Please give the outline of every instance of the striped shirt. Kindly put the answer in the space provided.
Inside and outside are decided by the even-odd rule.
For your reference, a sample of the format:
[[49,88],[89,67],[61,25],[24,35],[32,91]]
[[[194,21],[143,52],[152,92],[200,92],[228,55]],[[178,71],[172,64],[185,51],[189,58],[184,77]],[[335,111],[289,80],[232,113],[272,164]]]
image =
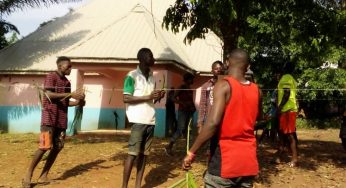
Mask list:
[[[68,128],[67,127],[67,114],[69,102],[69,98],[64,99],[62,102],[60,98],[56,99],[51,99],[49,100],[44,94],[42,103],[42,107],[41,126],[45,125],[54,127],[58,127],[64,129]],[[71,91],[71,85],[70,83],[65,76],[61,76],[58,72],[54,72],[47,75],[44,82],[44,89],[51,92],[58,93],[70,93]]]
[[206,123],[207,117],[213,103],[213,89],[215,84],[217,80],[213,78],[212,78],[202,85],[201,89],[201,93],[199,106],[198,119],[198,124],[202,124],[203,125]]

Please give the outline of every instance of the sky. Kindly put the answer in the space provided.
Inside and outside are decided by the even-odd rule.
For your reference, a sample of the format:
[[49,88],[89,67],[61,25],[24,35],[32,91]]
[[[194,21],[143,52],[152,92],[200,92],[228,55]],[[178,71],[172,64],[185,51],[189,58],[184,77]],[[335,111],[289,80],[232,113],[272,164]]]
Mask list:
[[48,21],[56,17],[60,17],[68,13],[70,8],[76,9],[81,6],[82,6],[88,2],[90,0],[82,0],[78,2],[67,3],[55,4],[51,5],[48,7],[32,8],[28,8],[14,12],[7,16],[3,16],[3,17],[6,21],[11,23],[13,24],[19,29],[20,33],[19,38],[23,37],[29,34],[37,29],[40,24],[46,21]]

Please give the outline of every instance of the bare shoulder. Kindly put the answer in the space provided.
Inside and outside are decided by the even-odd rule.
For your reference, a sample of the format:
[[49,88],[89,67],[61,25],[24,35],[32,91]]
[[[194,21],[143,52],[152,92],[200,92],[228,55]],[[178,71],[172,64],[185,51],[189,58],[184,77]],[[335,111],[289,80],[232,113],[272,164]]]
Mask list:
[[218,80],[214,87],[214,91],[223,93],[225,92],[229,92],[231,88],[230,87],[229,83],[225,80],[223,79],[219,79],[221,80]]

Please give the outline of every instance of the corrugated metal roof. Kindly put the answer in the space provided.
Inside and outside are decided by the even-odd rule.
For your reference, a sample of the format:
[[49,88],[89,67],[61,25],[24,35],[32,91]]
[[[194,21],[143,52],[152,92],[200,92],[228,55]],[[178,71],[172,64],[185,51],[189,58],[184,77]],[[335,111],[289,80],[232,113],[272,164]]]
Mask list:
[[137,51],[143,47],[149,47],[153,52],[155,58],[175,61],[187,66],[197,71],[209,72],[212,61],[220,60],[222,51],[219,39],[212,33],[207,35],[206,39],[198,39],[193,41],[191,45],[185,45],[183,41],[186,31],[175,34],[162,28],[162,19],[169,5],[174,3],[174,0],[128,0],[124,1],[106,0],[94,0],[79,9],[68,14],[46,25],[9,47],[0,51],[0,70],[21,70],[25,71],[34,70],[53,70],[56,68],[55,61],[57,56],[81,57],[90,58],[108,58],[131,59],[136,58]]

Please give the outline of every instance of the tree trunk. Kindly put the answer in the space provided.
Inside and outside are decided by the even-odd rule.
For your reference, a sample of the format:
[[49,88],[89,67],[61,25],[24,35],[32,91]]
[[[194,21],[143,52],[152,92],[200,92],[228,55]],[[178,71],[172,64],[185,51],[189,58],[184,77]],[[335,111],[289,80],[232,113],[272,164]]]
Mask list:
[[234,23],[228,25],[228,26],[222,28],[221,30],[223,37],[223,43],[224,41],[223,48],[223,60],[225,63],[227,55],[233,50],[237,48],[239,35],[239,30],[237,25],[236,22],[232,22]]

